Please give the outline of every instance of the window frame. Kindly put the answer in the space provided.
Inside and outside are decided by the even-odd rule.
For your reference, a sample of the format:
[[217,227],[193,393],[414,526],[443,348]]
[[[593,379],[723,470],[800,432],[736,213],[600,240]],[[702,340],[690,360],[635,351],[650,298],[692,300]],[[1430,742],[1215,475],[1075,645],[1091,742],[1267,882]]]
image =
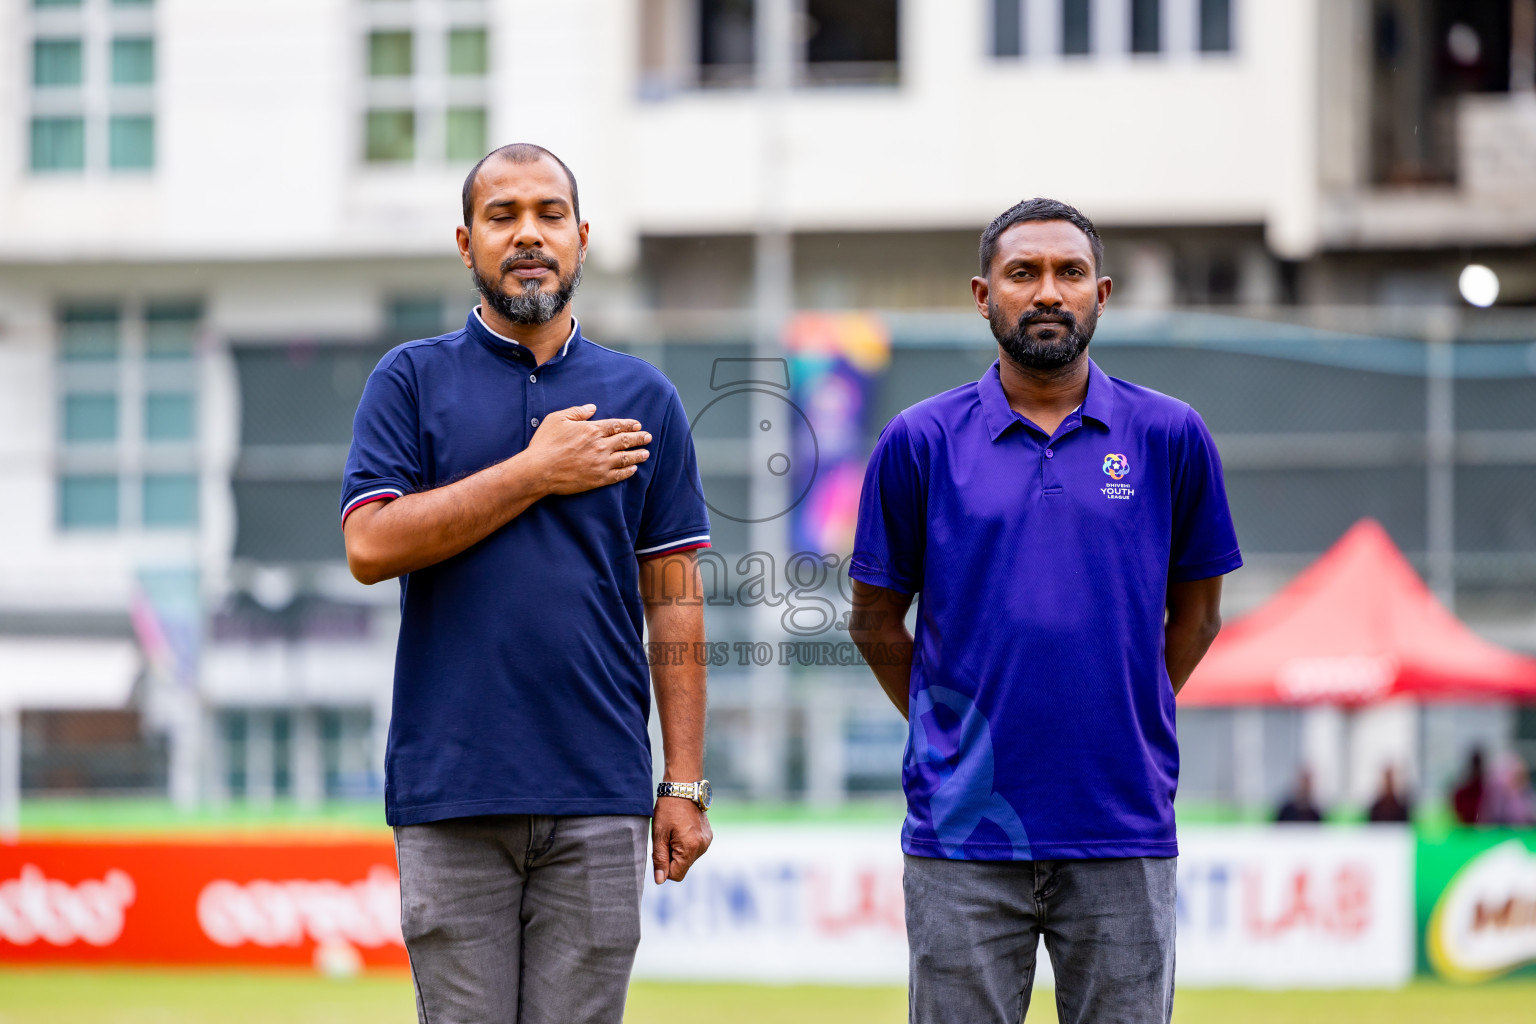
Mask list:
[[[110,298],[60,298],[54,310],[54,406],[58,424],[54,437],[54,528],[61,537],[89,533],[184,535],[198,532],[205,483],[200,379],[202,372],[196,340],[203,330],[201,303],[123,296]],[[110,523],[98,517],[80,520],[70,506],[70,488],[111,479],[115,517]],[[157,519],[150,506],[160,485],[170,479],[192,482],[192,499],[184,515]],[[99,431],[74,431],[69,419],[82,413],[80,402],[111,398],[113,429],[110,438]],[[170,395],[183,402],[183,428],[152,433],[152,401]],[[186,346],[151,342],[155,330],[187,338]]]

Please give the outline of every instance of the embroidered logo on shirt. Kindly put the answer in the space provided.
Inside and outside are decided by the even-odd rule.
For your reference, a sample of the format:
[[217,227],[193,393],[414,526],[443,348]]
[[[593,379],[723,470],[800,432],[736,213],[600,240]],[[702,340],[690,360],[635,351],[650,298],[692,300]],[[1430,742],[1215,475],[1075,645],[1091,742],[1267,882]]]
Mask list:
[[1129,484],[1117,483],[1128,475],[1130,468],[1128,459],[1122,454],[1112,454],[1105,455],[1103,466],[1103,472],[1116,482],[1107,484],[1100,490],[1107,498],[1117,500],[1128,500],[1134,496],[1134,490]]

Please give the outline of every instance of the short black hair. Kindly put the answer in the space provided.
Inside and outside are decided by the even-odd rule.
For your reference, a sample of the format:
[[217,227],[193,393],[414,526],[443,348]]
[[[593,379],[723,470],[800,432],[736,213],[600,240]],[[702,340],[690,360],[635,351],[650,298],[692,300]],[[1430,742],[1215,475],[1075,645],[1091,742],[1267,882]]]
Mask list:
[[1091,220],[1074,207],[1060,201],[1043,197],[1022,200],[994,218],[981,234],[979,256],[981,275],[986,276],[996,252],[998,238],[1009,228],[1019,223],[1039,221],[1065,221],[1080,229],[1088,237],[1093,255],[1095,275],[1099,274],[1103,259],[1103,246],[1102,241]]
[[570,187],[574,217],[579,224],[581,218],[577,181],[572,171],[556,154],[541,146],[530,143],[513,143],[495,149],[482,158],[470,171],[464,181],[462,189],[462,202],[464,225],[470,228],[472,221],[472,200],[473,188],[481,168],[486,162],[496,158],[519,164],[533,163],[545,157],[553,159],[564,171]]

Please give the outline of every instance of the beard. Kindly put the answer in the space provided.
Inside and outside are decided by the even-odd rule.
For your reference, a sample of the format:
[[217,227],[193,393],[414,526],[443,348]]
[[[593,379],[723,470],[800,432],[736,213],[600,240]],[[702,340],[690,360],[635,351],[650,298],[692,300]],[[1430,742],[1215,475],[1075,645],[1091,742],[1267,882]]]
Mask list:
[[583,265],[579,260],[570,276],[561,276],[559,261],[537,250],[514,250],[505,257],[500,266],[501,275],[511,274],[514,262],[523,261],[537,262],[553,271],[557,277],[557,289],[553,292],[543,291],[541,279],[530,279],[522,282],[521,288],[510,293],[488,282],[475,267],[471,268],[472,281],[484,302],[505,319],[521,325],[539,325],[549,322],[567,306],[581,281]]
[[[994,336],[1008,358],[1020,368],[1031,370],[1055,370],[1067,366],[1080,356],[1087,347],[1096,329],[1097,309],[1091,306],[1081,323],[1074,314],[1064,309],[1052,311],[1034,309],[1022,314],[1012,326],[1006,325],[996,306],[989,303],[989,323]],[[1041,327],[1048,327],[1056,332],[1056,338],[1040,337]],[[1034,327],[1047,317],[1055,317],[1061,322]]]

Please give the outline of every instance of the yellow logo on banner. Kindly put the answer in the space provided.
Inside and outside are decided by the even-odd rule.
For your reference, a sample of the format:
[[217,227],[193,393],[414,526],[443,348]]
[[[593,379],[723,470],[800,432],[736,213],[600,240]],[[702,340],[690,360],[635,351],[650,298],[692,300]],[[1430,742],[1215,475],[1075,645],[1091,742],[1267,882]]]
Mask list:
[[1467,863],[1448,885],[1431,913],[1426,932],[1426,953],[1434,969],[1446,979],[1463,982],[1479,982],[1504,974],[1536,959],[1536,851],[1529,850],[1520,839],[1512,839],[1486,851]]

